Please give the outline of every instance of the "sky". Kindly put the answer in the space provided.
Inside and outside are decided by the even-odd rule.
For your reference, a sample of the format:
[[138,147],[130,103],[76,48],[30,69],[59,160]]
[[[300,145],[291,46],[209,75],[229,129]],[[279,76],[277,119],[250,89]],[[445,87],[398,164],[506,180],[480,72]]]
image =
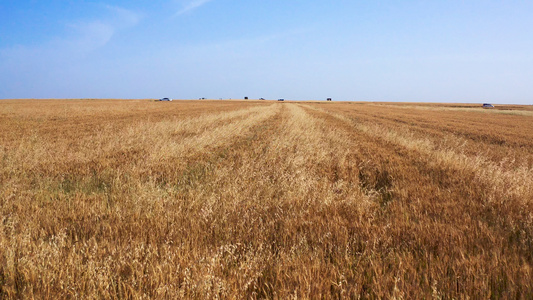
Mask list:
[[130,98],[136,99],[170,97],[175,99],[222,98],[242,99],[246,96],[252,98],[310,100],[380,101],[494,103],[533,104],[533,1],[450,0],[446,1],[324,0],[132,0],[128,1],[22,0],[1,0],[0,5],[0,99],[25,98]]

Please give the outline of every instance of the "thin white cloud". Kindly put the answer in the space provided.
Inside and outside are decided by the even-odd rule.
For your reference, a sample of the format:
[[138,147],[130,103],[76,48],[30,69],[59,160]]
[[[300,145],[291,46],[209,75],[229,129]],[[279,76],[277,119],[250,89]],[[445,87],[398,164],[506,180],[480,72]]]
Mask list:
[[123,28],[135,26],[141,19],[141,15],[138,13],[121,7],[115,6],[107,5],[105,6],[114,16],[112,23],[118,28]]
[[174,15],[177,16],[182,15],[200,7],[209,2],[213,0],[193,0],[189,2],[181,9]]
[[120,7],[105,5],[104,7],[112,16],[88,22],[80,22],[72,23],[68,26],[73,29],[74,33],[72,38],[64,38],[54,42],[82,50],[85,52],[105,46],[118,31],[132,27],[139,23],[141,16],[134,12]]
[[[59,91],[68,89],[65,85],[72,84],[72,80],[79,73],[75,66],[80,66],[93,52],[105,46],[121,31],[135,26],[140,21],[141,15],[123,8],[108,6],[103,6],[100,16],[90,21],[73,21],[66,25],[68,33],[54,38],[39,45],[13,45],[8,47],[0,48],[0,82],[6,83],[0,91],[0,98],[10,95],[18,97],[37,97],[46,95],[40,95],[35,91],[51,91],[55,88]],[[56,96],[52,92],[49,96]]]
[[115,33],[116,29],[111,25],[102,21],[93,21],[91,22],[72,24],[68,26],[74,30],[74,38],[69,38],[59,39],[51,43],[53,48],[60,47],[73,50],[78,49],[84,52],[90,51],[104,46],[109,42]]

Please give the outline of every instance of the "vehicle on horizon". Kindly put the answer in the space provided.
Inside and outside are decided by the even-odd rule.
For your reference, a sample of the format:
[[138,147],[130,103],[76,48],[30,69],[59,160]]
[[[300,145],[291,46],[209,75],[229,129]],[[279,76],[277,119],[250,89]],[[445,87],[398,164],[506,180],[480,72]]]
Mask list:
[[173,99],[171,98],[165,98],[167,97],[159,99],[159,101],[173,101]]
[[489,103],[485,103],[481,106],[484,108],[493,108],[495,107],[491,104]]
[[283,100],[285,99],[282,98],[278,99],[278,101],[285,101]]

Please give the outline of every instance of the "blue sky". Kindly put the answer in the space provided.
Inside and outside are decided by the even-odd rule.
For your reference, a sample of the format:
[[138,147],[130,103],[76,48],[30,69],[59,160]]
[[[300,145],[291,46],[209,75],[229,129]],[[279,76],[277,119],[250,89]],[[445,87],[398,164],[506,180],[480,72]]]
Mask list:
[[533,1],[412,1],[284,0],[166,0],[147,1],[1,0],[0,5],[0,98],[157,98],[161,97],[186,98],[282,98],[299,100],[332,98],[336,100],[365,101],[487,102],[533,104]]

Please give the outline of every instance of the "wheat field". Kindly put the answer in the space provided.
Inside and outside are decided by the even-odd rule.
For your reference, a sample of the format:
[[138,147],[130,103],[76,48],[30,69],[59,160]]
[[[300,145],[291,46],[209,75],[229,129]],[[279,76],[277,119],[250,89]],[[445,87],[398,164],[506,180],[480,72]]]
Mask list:
[[306,299],[310,298],[435,299],[533,299],[533,108],[529,106],[502,106],[486,111],[477,106],[412,103],[354,103],[243,101],[188,101],[158,102],[146,100],[0,100],[0,299],[111,299],[122,298],[145,299]]

